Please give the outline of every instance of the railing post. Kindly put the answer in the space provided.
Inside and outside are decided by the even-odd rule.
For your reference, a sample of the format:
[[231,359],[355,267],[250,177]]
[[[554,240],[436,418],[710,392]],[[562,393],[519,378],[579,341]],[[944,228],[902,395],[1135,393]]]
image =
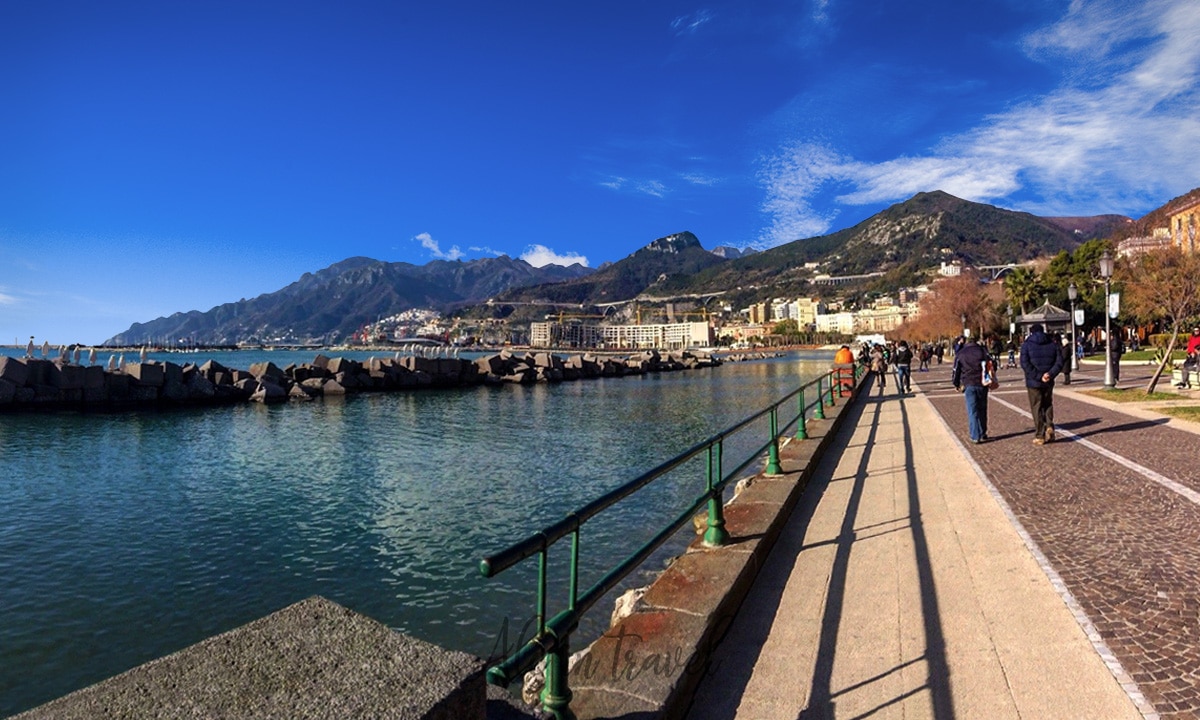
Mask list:
[[569,653],[569,636],[558,641],[553,650],[546,655],[545,664],[545,685],[541,695],[542,707],[557,720],[577,720],[569,705],[572,695],[568,685]]
[[824,408],[824,393],[822,383],[822,379],[819,375],[817,379],[817,401],[814,413],[814,419],[825,419]]
[[828,397],[828,403],[830,407],[836,406],[835,393],[835,387],[837,384],[834,373],[831,372],[830,379]]
[[796,439],[801,440],[807,439],[807,435],[805,417],[806,409],[805,404],[804,391],[802,387],[798,393],[799,401],[799,413],[797,423],[797,428]]
[[778,405],[772,407],[769,416],[770,438],[770,443],[768,451],[768,463],[766,468],[764,474],[768,476],[773,476],[782,474],[779,461],[778,442],[778,426],[777,415]]
[[[715,547],[722,546],[728,543],[729,534],[725,527],[725,520],[723,516],[722,494],[718,493],[708,499],[708,508],[707,527],[703,541],[706,546]],[[708,489],[711,493],[722,477],[721,460],[722,440],[709,446],[707,464],[707,483]]]

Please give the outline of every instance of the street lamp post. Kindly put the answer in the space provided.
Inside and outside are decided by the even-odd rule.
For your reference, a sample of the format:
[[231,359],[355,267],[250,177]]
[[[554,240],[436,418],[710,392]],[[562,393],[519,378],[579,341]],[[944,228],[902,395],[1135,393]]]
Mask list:
[[1115,262],[1107,248],[1102,254],[1099,260],[1099,270],[1105,284],[1105,305],[1104,309],[1105,323],[1105,364],[1104,387],[1109,388],[1116,387],[1113,379],[1112,356],[1111,323],[1110,310],[1110,284]]
[[1067,291],[1070,304],[1070,308],[1071,316],[1069,324],[1071,335],[1071,366],[1072,370],[1078,370],[1078,359],[1076,343],[1077,332],[1075,326],[1075,302],[1078,297],[1078,288],[1072,281],[1068,287]]
[[964,338],[967,337],[969,332],[966,324],[967,322],[966,314],[964,312],[960,317],[963,330],[962,334]]

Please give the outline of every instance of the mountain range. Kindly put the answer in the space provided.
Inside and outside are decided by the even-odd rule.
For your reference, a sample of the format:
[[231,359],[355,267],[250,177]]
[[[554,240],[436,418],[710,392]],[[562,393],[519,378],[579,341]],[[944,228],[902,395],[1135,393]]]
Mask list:
[[537,267],[507,256],[466,261],[437,260],[421,266],[354,257],[306,275],[279,291],[219,306],[205,312],[194,310],[134,325],[105,344],[135,346],[167,338],[188,338],[202,344],[228,344],[253,339],[340,342],[368,323],[415,307],[477,316],[530,318],[564,304],[585,309],[640,298],[646,302],[721,292],[732,302],[747,302],[781,296],[829,293],[832,286],[813,284],[821,276],[864,276],[856,283],[868,289],[888,290],[925,281],[942,263],[955,261],[978,266],[1024,261],[1070,249],[1089,239],[1108,236],[1135,223],[1129,217],[1114,215],[1077,218],[1047,218],[971,202],[937,191],[919,194],[847,229],[753,253],[724,248],[708,252],[692,232],[680,232],[659,238],[625,258],[594,270],[578,265]]
[[436,260],[421,266],[400,262],[385,262],[364,257],[352,257],[314,273],[305,273],[300,279],[280,290],[251,299],[223,304],[204,312],[193,310],[134,325],[104,343],[108,345],[135,346],[167,339],[187,338],[201,344],[226,345],[248,340],[278,339],[294,342],[317,340],[332,343],[342,341],[365,325],[412,308],[427,308],[445,312],[466,304],[479,302],[506,289],[523,285],[560,282],[589,274],[594,271],[581,265],[534,267],[525,261],[503,256],[467,261]]

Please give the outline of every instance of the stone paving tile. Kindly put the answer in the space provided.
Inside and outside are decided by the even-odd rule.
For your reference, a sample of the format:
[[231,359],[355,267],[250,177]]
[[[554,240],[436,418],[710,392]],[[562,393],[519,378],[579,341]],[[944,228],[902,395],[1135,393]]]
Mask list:
[[[993,395],[989,413],[989,442],[977,446],[968,442],[964,401],[949,385],[949,367],[944,365],[927,373],[914,373],[914,379],[1012,509],[1116,657],[1163,719],[1200,717],[1200,506],[1080,443],[1063,441],[1040,447],[1032,444],[1032,421],[995,401],[1001,399],[1027,412],[1027,398],[1017,369],[1001,374],[1002,388]],[[1172,427],[1074,399],[1055,396],[1056,425],[1193,489],[1200,489],[1200,437]],[[1072,377],[1078,385],[1099,387],[1100,369],[1085,369]],[[1120,385],[1132,386],[1129,376]]]

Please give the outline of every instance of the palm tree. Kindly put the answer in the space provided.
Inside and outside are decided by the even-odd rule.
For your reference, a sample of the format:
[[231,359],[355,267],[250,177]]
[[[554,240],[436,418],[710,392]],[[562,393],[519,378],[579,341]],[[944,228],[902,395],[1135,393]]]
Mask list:
[[1025,314],[1028,305],[1036,305],[1038,299],[1044,292],[1037,275],[1030,267],[1018,267],[1011,271],[1003,282],[1008,301],[1020,309],[1021,314]]

